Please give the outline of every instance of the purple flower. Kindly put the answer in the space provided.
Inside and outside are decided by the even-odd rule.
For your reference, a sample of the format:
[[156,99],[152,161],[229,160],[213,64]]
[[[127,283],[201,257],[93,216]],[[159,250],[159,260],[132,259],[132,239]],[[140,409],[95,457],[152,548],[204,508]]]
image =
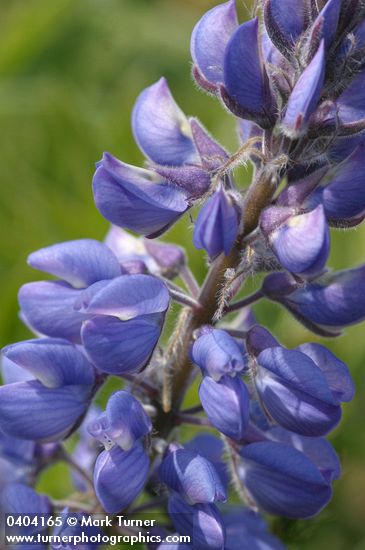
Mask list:
[[[48,497],[43,495],[39,495],[31,488],[25,485],[18,483],[9,483],[2,492],[0,500],[0,508],[1,512],[13,516],[15,520],[19,516],[29,515],[32,519],[37,515],[47,517],[51,512],[51,504]],[[35,537],[39,535],[44,534],[45,528],[39,525],[35,525],[33,522],[28,526],[24,520],[24,525],[19,526],[17,525],[12,528],[7,527],[11,535]],[[20,544],[9,547],[19,550],[45,550],[47,545],[38,543],[34,544],[30,543]]]
[[327,219],[334,225],[343,225],[350,222],[352,226],[357,220],[362,221],[365,211],[364,171],[365,167],[365,144],[362,142],[348,158],[333,170],[333,174],[326,178],[329,182],[318,190],[319,199],[323,205]]
[[124,273],[133,274],[147,274],[145,273],[160,275],[170,278],[177,276],[181,267],[186,264],[186,258],[184,250],[180,247],[174,244],[165,242],[134,237],[133,235],[122,229],[112,225],[106,236],[104,243],[110,248],[117,258]]
[[360,322],[365,318],[365,308],[364,275],[365,265],[360,267],[328,274],[302,287],[297,288],[284,274],[276,274],[267,276],[263,285],[263,292],[269,298],[281,303],[300,321],[311,330],[319,334],[332,335],[338,334],[343,327]]
[[[362,0],[263,0],[255,11],[258,17],[239,25],[235,0],[230,0],[209,10],[195,26],[191,40],[193,76],[199,86],[222,102],[235,117],[242,143],[232,154],[219,144],[196,118],[187,118],[175,101],[164,78],[145,89],[137,99],[132,116],[132,131],[145,160],[145,169],[129,165],[105,152],[92,179],[96,207],[113,225],[103,244],[88,238],[47,247],[29,255],[28,264],[57,278],[23,285],[19,293],[20,317],[39,338],[5,347],[0,392],[0,486],[3,490],[2,509],[15,513],[50,513],[51,503],[27,487],[12,482],[37,483],[40,471],[60,458],[71,465],[74,486],[88,496],[91,474],[96,494],[74,511],[79,520],[83,509],[100,505],[108,514],[134,508],[137,497],[148,508],[154,504],[170,515],[170,523],[153,531],[164,538],[173,531],[190,537],[190,543],[161,543],[160,550],[242,550],[283,548],[256,512],[226,505],[230,472],[237,490],[253,508],[294,519],[311,517],[319,513],[332,497],[332,484],[342,473],[334,447],[322,437],[338,425],[342,404],[354,398],[354,385],[347,365],[319,343],[305,343],[294,349],[285,349],[267,329],[257,324],[251,308],[262,297],[277,302],[307,327],[321,336],[337,336],[343,328],[365,319],[365,265],[333,273],[325,268],[330,251],[330,227],[352,228],[365,220],[364,165],[365,5]],[[194,279],[185,250],[174,244],[154,240],[198,204],[200,209],[194,228],[193,245],[205,250],[210,269],[201,285]],[[159,343],[171,297],[185,305],[173,330]],[[197,365],[203,374],[198,392],[201,403],[184,409],[184,398],[194,380]],[[235,183],[235,169],[248,161],[253,164],[252,183],[243,189]],[[204,429],[183,446],[174,439],[186,422]],[[80,521],[73,528],[64,521],[52,534],[80,535]],[[104,412],[91,403],[105,381],[104,390],[115,389],[103,397]],[[261,287],[241,296],[242,285],[263,278]],[[76,441],[69,454],[60,441],[72,435]],[[154,489],[162,489],[162,499],[149,501]],[[122,387],[110,375],[128,380]]]
[[246,346],[248,351],[251,355],[258,356],[260,352],[268,348],[276,347],[280,345],[278,341],[276,340],[268,330],[263,327],[259,325],[255,325],[249,329],[247,336],[246,342]]
[[125,451],[129,451],[135,444],[151,431],[152,427],[151,421],[138,400],[132,395],[125,391],[120,391],[115,393],[109,398],[105,412],[96,419],[89,423],[88,428],[90,434],[104,444],[107,450],[115,445],[120,447]]
[[[31,283],[22,287],[19,296],[23,316],[36,331],[51,336],[64,337],[77,343],[81,340],[91,360],[100,370],[117,374],[127,371],[138,371],[146,365],[156,345],[162,329],[165,314],[169,304],[169,295],[166,285],[160,280],[151,276],[142,274],[132,275],[120,275],[120,267],[117,259],[107,247],[99,243],[103,254],[112,259],[118,270],[112,279],[106,277],[112,275],[105,264],[105,276],[100,268],[85,270],[84,278],[96,282],[85,288],[75,288],[62,281]],[[80,241],[68,246],[58,245],[60,251],[64,252],[62,268],[60,259],[57,260],[57,273],[65,274],[68,267],[68,279],[80,270],[78,256]],[[43,268],[55,271],[54,251],[50,254],[47,249],[40,254],[41,258],[50,258],[49,262],[42,261]],[[81,248],[90,246],[82,241]],[[105,278],[98,280],[103,274]]]
[[[290,350],[280,347],[271,347],[262,351],[257,358],[257,374],[255,378],[255,385],[265,408],[273,419],[285,428],[293,432],[308,436],[317,436],[324,435],[334,428],[341,418],[341,412],[340,403],[343,399],[336,389],[342,379],[347,386],[352,386],[351,377],[344,364],[339,362],[334,356],[332,362],[330,356],[322,371],[323,362],[316,363],[307,354],[294,350]],[[344,400],[351,399],[352,393],[344,394]]]
[[319,13],[317,18],[314,22],[312,27],[316,28],[319,22],[321,26],[321,34],[323,38],[327,50],[330,47],[336,35],[339,20],[341,5],[342,0],[328,0],[325,4],[322,9]]
[[132,118],[132,127],[135,139],[140,148],[149,159],[156,164],[171,166],[180,166],[186,164],[193,164],[199,159],[192,138],[189,122],[174,100],[165,79],[161,78],[158,82],[147,88],[141,93],[134,106]]
[[184,189],[170,183],[153,171],[139,168],[123,163],[108,153],[105,153],[97,168],[93,180],[93,188],[94,198],[97,208],[106,219],[117,226],[135,231],[140,234],[155,237],[167,230],[173,223],[177,221],[190,206],[188,194]]
[[330,443],[326,439],[319,437],[305,437],[286,430],[280,427],[276,426],[265,432],[265,436],[270,440],[283,443],[290,445],[308,457],[317,467],[325,479],[330,483],[340,477],[341,471],[341,466],[338,456]]
[[[201,197],[209,188],[211,163],[206,160],[207,149],[214,150],[214,156],[217,149],[225,155],[224,150],[213,141],[201,126],[198,132],[194,120],[189,121],[173,99],[165,79],[161,79],[141,93],[133,110],[132,125],[135,138],[140,148],[151,162],[150,169],[142,169],[123,163],[106,152],[98,165],[93,180],[93,189],[96,206],[105,218],[120,227],[130,229],[140,234],[153,238],[164,232],[183,215],[196,199]],[[205,144],[205,152],[201,150],[203,140]]]
[[327,348],[317,343],[306,343],[299,346],[297,349],[312,359],[324,374],[330,386],[332,392],[336,398],[343,402],[347,402],[353,399],[355,391],[353,382],[347,365],[340,360]]
[[107,279],[112,279],[121,275],[121,270],[116,257],[103,243],[89,239],[81,239],[83,240],[70,241],[57,244],[39,250],[29,255],[28,260],[28,264],[35,269],[49,273],[63,280],[74,288],[85,288],[100,280]]
[[237,505],[235,506],[227,506],[227,509],[223,509],[223,520],[226,531],[226,550],[278,550],[284,550],[284,547],[278,539],[271,535],[268,531],[268,526],[262,517],[257,513],[252,510]]
[[98,283],[84,292],[75,306],[81,313],[88,315],[89,319],[82,326],[81,336],[84,347],[90,359],[100,371],[116,374],[139,371],[147,364],[158,341],[163,325],[165,315],[169,305],[169,293],[166,286],[160,279],[147,275],[139,274],[122,276],[106,284],[99,285]]
[[222,329],[206,329],[197,339],[194,343],[192,350],[192,359],[202,370],[216,381],[220,380],[222,376],[229,374],[233,375],[238,372],[242,371],[246,368],[246,364],[243,347],[238,344],[236,340]]
[[[225,529],[226,536],[225,545],[225,550],[250,550],[255,549],[270,550],[283,550],[284,546],[273,536],[268,531],[268,526],[262,517],[257,513],[247,508],[238,505],[234,506],[223,506],[222,513],[222,518]],[[157,550],[191,550],[194,546],[183,544],[162,543]]]
[[346,140],[347,147],[337,144],[334,154],[342,161],[331,169],[322,168],[309,176],[295,183],[281,193],[279,200],[281,205],[290,206],[301,206],[306,209],[313,209],[322,203],[325,215],[330,225],[344,227],[351,227],[359,223],[363,220],[365,212],[365,198],[363,180],[364,158],[364,142],[360,141],[359,137],[355,140]]
[[33,441],[19,439],[0,433],[0,493],[6,484],[11,483],[27,483],[32,477],[36,468],[35,454],[36,450],[36,443]]
[[[84,524],[89,520],[87,514],[81,512],[76,514],[74,512],[70,513],[68,508],[64,508],[61,513],[62,525],[54,527],[52,534],[53,538],[61,537],[61,543],[53,542],[51,545],[52,550],[96,550],[101,547],[102,542],[89,542],[75,545],[72,541],[79,540],[98,540],[103,536],[103,532],[96,526]],[[78,520],[75,525],[71,522]],[[76,539],[71,537],[80,537],[80,539]],[[72,521],[68,519],[72,517]]]
[[90,317],[74,310],[74,304],[82,292],[82,289],[75,289],[66,283],[59,281],[40,281],[25,284],[19,289],[18,299],[21,309],[20,315],[22,319],[31,329],[37,335],[42,335],[59,338],[64,338],[75,343],[80,343],[80,331],[83,322]]
[[306,518],[318,514],[331,498],[332,492],[329,483],[313,463],[302,453],[290,446],[285,444],[272,442],[261,442],[248,445],[241,450],[242,461],[241,476],[244,484],[250,495],[263,510],[269,513],[281,515],[291,518]]
[[224,189],[221,184],[217,191],[209,198],[200,211],[195,224],[193,241],[196,248],[206,250],[210,258],[214,258],[222,252],[227,256],[230,252],[236,239],[239,225],[239,210],[232,198]]
[[151,422],[139,401],[126,391],[119,391],[112,395],[107,404],[106,412],[97,419],[89,424],[88,429],[91,434],[105,445],[105,449],[96,460],[94,471],[94,483],[96,494],[105,511],[109,513],[115,513],[124,509],[135,499],[142,490],[146,482],[149,468],[149,460],[141,441],[152,429]]
[[278,49],[286,56],[290,55],[294,49],[295,44],[304,30],[306,25],[306,6],[303,0],[266,0],[264,5],[265,27],[271,39]]
[[0,428],[5,434],[23,439],[42,441],[54,441],[66,437],[86,412],[91,399],[95,380],[93,368],[82,353],[77,348],[67,341],[59,339],[40,339],[22,342],[5,347],[2,353],[12,361],[30,373],[33,379],[27,381],[13,383],[0,387]]
[[256,18],[239,26],[230,39],[225,51],[224,68],[224,84],[221,88],[222,99],[233,113],[242,118],[252,120],[263,128],[270,128],[274,124],[275,118],[274,102],[270,88],[269,81],[263,61],[258,32],[259,28],[258,18]]
[[220,478],[222,484],[226,492],[227,492],[229,480],[229,475],[228,468],[224,460],[224,445],[221,439],[209,433],[201,433],[185,444],[185,448],[191,450],[207,459],[208,461],[212,463]]
[[111,226],[104,240],[104,244],[112,251],[118,260],[121,266],[123,271],[132,274],[146,273],[148,272],[153,274],[158,272],[158,267],[153,259],[147,252],[144,241],[140,237],[136,237],[127,231],[116,226]]
[[207,504],[226,500],[227,496],[218,473],[211,462],[199,454],[193,451],[185,449],[178,449],[166,455],[159,468],[159,477],[170,489],[178,493],[190,504]]
[[324,53],[324,41],[322,41],[315,56],[299,78],[290,95],[283,120],[282,124],[284,132],[292,138],[297,138],[304,132],[310,116],[314,111],[318,103],[324,81],[325,62]]
[[96,494],[105,511],[109,513],[115,513],[127,507],[138,495],[142,490],[146,482],[149,468],[149,460],[147,454],[142,445],[142,440],[152,429],[151,422],[138,400],[126,391],[120,391],[113,394],[109,400],[106,408],[106,412],[90,423],[88,427],[90,434],[103,443],[106,450],[99,455],[96,461],[94,471],[94,484]]
[[329,104],[322,115],[319,120],[327,130],[328,133],[332,133],[340,125],[341,130],[340,135],[352,135],[362,131],[364,122],[365,112],[363,100],[363,90],[365,75],[364,69],[357,74],[348,87],[341,93],[336,101]]
[[156,240],[149,240],[145,239],[144,244],[147,252],[157,265],[158,266],[158,270],[164,277],[172,278],[178,275],[180,268],[184,266],[186,262],[186,256],[184,250],[178,246],[170,243],[163,242],[159,242]]
[[260,226],[269,244],[282,267],[296,274],[304,276],[314,276],[322,271],[328,258],[330,247],[330,235],[323,207],[319,205],[314,210],[297,214],[293,209],[273,206],[262,212]]
[[52,337],[58,337],[67,339],[76,343],[80,343],[80,331],[82,323],[90,317],[74,310],[74,304],[81,294],[83,289],[101,280],[110,280],[121,275],[122,271],[117,259],[107,246],[97,241],[86,239],[61,243],[45,248],[31,254],[28,258],[28,262],[32,267],[45,271],[62,278],[64,280],[34,282],[23,285],[19,292],[19,302],[21,309],[21,316],[25,321],[35,332]]
[[189,505],[178,494],[174,494],[169,498],[168,511],[176,530],[182,535],[190,535],[194,550],[223,550],[225,546],[225,532],[223,523],[218,508],[213,504],[197,504],[193,506]]
[[218,92],[220,83],[223,83],[223,68],[225,49],[231,36],[236,29],[238,25],[235,0],[231,0],[215,7],[210,10],[199,20],[194,29],[191,38],[191,53],[194,64],[193,73],[198,83],[205,89],[210,92]]
[[146,482],[149,468],[149,460],[146,453],[140,444],[136,444],[130,451],[123,451],[120,447],[116,446],[109,451],[106,450],[101,453],[97,459],[94,471],[94,485],[96,494],[100,503],[105,511],[112,514],[119,512],[123,510],[132,503],[135,498],[140,494]]
[[237,376],[233,378],[225,375],[217,383],[210,376],[205,376],[202,381],[199,390],[199,395],[203,408],[211,423],[217,430],[235,440],[241,440],[244,436],[247,428],[249,413],[249,394],[246,386],[242,380]]

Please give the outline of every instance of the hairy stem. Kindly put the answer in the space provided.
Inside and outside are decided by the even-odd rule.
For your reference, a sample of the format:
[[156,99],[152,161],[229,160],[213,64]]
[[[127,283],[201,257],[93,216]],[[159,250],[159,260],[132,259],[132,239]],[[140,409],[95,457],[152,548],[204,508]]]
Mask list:
[[60,458],[70,466],[70,468],[80,475],[82,479],[86,482],[87,487],[89,488],[92,493],[94,493],[94,486],[92,478],[88,474],[74,459],[63,446],[60,450]]
[[142,375],[135,375],[128,373],[124,373],[119,376],[123,379],[129,382],[131,382],[132,386],[132,394],[135,388],[142,389],[147,396],[154,398],[159,392],[158,388],[152,385],[148,382],[142,379]]
[[222,327],[221,327],[224,331],[231,335],[232,337],[244,340],[248,337],[247,336],[248,332],[237,329],[233,329],[229,327],[224,327],[226,326]]
[[203,417],[199,417],[191,415],[183,414],[182,413],[177,416],[177,420],[178,424],[188,424],[200,426],[212,427],[211,423],[210,422],[207,418]]
[[155,426],[160,436],[167,438],[176,423],[177,415],[182,403],[187,388],[192,378],[194,367],[190,360],[190,348],[193,337],[194,331],[203,325],[214,323],[215,314],[219,306],[219,294],[225,283],[225,277],[227,270],[235,270],[239,267],[244,249],[243,239],[256,228],[261,211],[271,200],[275,191],[278,179],[277,170],[272,171],[265,169],[258,172],[247,192],[243,206],[243,228],[231,252],[228,256],[221,254],[211,266],[201,290],[198,298],[201,308],[193,312],[184,307],[171,339],[166,359],[167,369],[164,383],[162,404],[158,404],[158,413]]
[[226,313],[237,311],[254,303],[263,297],[263,294],[261,290],[258,290],[258,291],[240,300],[229,305],[226,309]]
[[60,500],[52,500],[52,503],[54,507],[59,509],[70,508],[71,510],[75,510],[79,511],[80,509],[85,512],[93,512],[95,508],[95,503],[90,504],[89,502],[87,503],[80,500],[64,499]]
[[187,288],[190,292],[192,296],[192,297],[196,298],[199,296],[200,288],[196,280],[194,275],[190,269],[187,265],[183,265],[180,270],[180,275]]
[[176,302],[196,310],[200,309],[201,306],[200,306],[199,302],[192,297],[185,294],[183,292],[179,292],[170,288],[169,291],[171,298]]

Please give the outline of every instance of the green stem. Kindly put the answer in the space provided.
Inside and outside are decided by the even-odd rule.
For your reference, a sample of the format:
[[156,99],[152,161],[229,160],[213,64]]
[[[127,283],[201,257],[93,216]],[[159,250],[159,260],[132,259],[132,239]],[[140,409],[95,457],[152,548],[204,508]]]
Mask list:
[[226,313],[234,312],[250,305],[261,299],[263,296],[261,289],[256,292],[244,298],[229,305],[225,310]]
[[71,510],[75,510],[79,511],[80,509],[85,512],[90,512],[90,513],[94,512],[95,506],[95,504],[86,503],[78,500],[67,499],[63,499],[61,500],[52,500],[52,503],[54,507],[59,509],[70,508]]
[[61,447],[60,452],[60,458],[68,464],[75,472],[79,474],[86,483],[88,488],[94,493],[94,487],[92,478],[88,475],[86,471],[79,465],[67,451],[64,447]]

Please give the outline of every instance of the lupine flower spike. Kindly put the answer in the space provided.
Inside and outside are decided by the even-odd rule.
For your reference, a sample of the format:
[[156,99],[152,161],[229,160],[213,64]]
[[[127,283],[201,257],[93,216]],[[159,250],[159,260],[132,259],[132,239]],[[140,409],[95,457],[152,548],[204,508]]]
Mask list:
[[[255,18],[239,22],[235,0],[213,6],[197,23],[191,35],[192,74],[197,84],[235,118],[241,142],[236,151],[228,152],[195,117],[186,116],[176,102],[164,77],[151,84],[137,98],[132,115],[132,134],[146,161],[142,169],[105,152],[97,164],[91,187],[97,209],[112,225],[103,242],[83,239],[46,246],[28,256],[30,266],[54,278],[23,285],[19,292],[20,317],[34,334],[33,338],[4,347],[0,396],[0,486],[3,492],[2,508],[13,513],[62,511],[66,519],[70,511],[54,499],[37,494],[32,487],[45,467],[61,459],[71,467],[77,512],[102,509],[109,514],[138,510],[137,498],[148,509],[160,508],[164,514],[163,536],[154,550],[251,550],[255,548],[284,549],[282,541],[270,534],[262,514],[294,519],[314,517],[329,503],[342,468],[335,450],[325,437],[340,424],[343,409],[356,393],[348,366],[321,343],[303,342],[293,350],[288,336],[281,342],[255,319],[255,304],[259,299],[274,303],[318,336],[335,337],[347,327],[365,320],[365,264],[334,271],[328,265],[332,231],[358,226],[365,217],[365,4],[359,0],[263,0]],[[176,244],[157,239],[185,216],[193,223],[191,239],[209,267],[202,286],[198,285],[184,250]],[[254,165],[252,182],[245,188],[234,169],[248,160]],[[252,294],[236,297],[249,277],[257,287]],[[180,543],[161,542],[168,535],[189,537]],[[190,441],[189,423],[199,431]],[[77,439],[74,446],[63,443],[72,435]],[[188,390],[192,406],[182,405]],[[67,521],[55,532],[68,533]],[[243,502],[231,504],[234,492]],[[271,325],[270,319],[260,318],[264,325]]]

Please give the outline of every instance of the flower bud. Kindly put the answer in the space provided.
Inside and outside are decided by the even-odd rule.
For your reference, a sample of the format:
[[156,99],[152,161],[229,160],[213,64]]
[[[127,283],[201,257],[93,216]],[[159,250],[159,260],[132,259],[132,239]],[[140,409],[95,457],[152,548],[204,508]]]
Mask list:
[[209,433],[200,433],[184,445],[186,449],[194,451],[205,458],[212,463],[220,478],[222,484],[226,492],[228,491],[229,477],[228,467],[224,460],[224,445],[221,439]]
[[192,359],[202,370],[216,381],[220,380],[222,376],[229,375],[233,375],[245,369],[246,365],[244,354],[243,347],[239,345],[235,339],[222,329],[212,329],[200,335],[194,343],[192,350]]
[[266,0],[264,7],[264,12],[265,26],[268,34],[273,43],[283,55],[290,58],[295,46],[295,44],[301,35],[305,28],[306,18],[306,7],[303,0]]
[[239,225],[239,210],[229,195],[224,189],[221,184],[219,189],[209,198],[200,211],[195,225],[193,241],[196,248],[201,249],[205,249],[212,260],[222,252],[227,256],[230,252],[236,239]]
[[322,41],[315,56],[299,78],[290,95],[283,120],[282,125],[283,130],[290,138],[297,138],[305,132],[310,117],[316,108],[321,94],[324,81],[325,69],[325,59],[324,42]]
[[314,210],[303,213],[293,214],[292,209],[273,206],[263,211],[260,220],[261,229],[280,264],[289,271],[302,276],[312,276],[320,273],[323,269],[329,256],[330,236],[323,206],[319,205]]
[[228,109],[241,118],[252,120],[265,129],[272,127],[275,121],[274,108],[274,103],[270,88],[267,74],[262,60],[258,32],[258,19],[256,18],[239,26],[230,39],[225,52],[224,67],[224,84],[221,88],[222,98]]
[[199,79],[198,83],[209,92],[216,92],[223,81],[223,66],[225,49],[230,38],[238,25],[235,0],[229,0],[229,1],[219,5],[206,12],[196,25],[193,31],[191,39],[191,54],[195,65],[195,69],[199,74]]
[[282,304],[301,322],[311,330],[321,335],[333,336],[340,333],[344,327],[360,322],[365,318],[365,303],[364,280],[365,265],[351,269],[327,274],[309,283],[304,287],[298,287],[282,273],[267,276],[263,284],[262,290],[267,297]]
[[211,423],[217,430],[231,438],[238,441],[244,437],[247,427],[249,415],[249,394],[246,386],[242,380],[237,376],[233,378],[229,376],[223,376],[219,382],[215,382],[211,377],[205,376],[202,381],[199,390],[199,395],[203,408]]
[[254,325],[248,332],[247,336],[246,343],[247,350],[250,355],[258,356],[262,351],[268,348],[275,347],[279,345],[278,341],[276,340],[268,330],[263,327],[258,325]]
[[165,457],[159,468],[159,477],[168,487],[178,493],[190,504],[200,504],[211,503],[219,501],[225,501],[227,497],[226,492],[223,486],[220,478],[213,464],[201,455],[193,451],[185,449],[178,449]]

